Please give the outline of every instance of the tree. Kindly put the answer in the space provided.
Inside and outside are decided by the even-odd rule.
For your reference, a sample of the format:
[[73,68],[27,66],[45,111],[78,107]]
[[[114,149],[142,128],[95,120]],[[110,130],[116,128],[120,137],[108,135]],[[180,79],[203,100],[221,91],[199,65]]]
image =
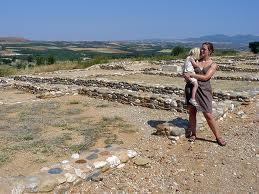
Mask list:
[[20,69],[25,69],[27,65],[26,64],[25,62],[21,61],[19,61],[16,65],[17,68]]
[[47,64],[49,65],[54,64],[56,60],[55,61],[54,55],[53,57],[52,55],[48,57],[47,60]]
[[45,63],[45,58],[41,56],[37,56],[39,57],[36,57],[36,65],[44,65]]
[[33,58],[30,54],[27,58],[28,63],[29,62],[33,62]]
[[179,56],[181,54],[185,52],[185,51],[184,47],[180,46],[175,46],[172,50],[171,55],[175,56]]
[[259,53],[259,42],[249,42],[249,47],[251,51],[252,52],[256,54]]

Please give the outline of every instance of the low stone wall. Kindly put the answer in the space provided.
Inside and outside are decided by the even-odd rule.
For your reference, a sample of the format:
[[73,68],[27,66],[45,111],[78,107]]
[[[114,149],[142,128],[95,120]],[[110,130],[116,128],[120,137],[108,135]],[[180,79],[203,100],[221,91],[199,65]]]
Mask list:
[[90,97],[103,99],[111,101],[115,101],[124,104],[128,104],[136,106],[140,106],[147,107],[153,109],[171,110],[175,110],[179,112],[184,112],[184,101],[176,97],[174,99],[159,95],[153,95],[144,93],[140,94],[132,92],[125,91],[120,91],[100,89],[83,88],[79,90],[79,94],[84,95],[86,95]]
[[[68,85],[73,85],[89,87],[99,87],[115,89],[121,89],[142,92],[150,92],[155,94],[168,95],[175,95],[182,96],[184,95],[184,91],[182,88],[157,86],[143,85],[133,83],[123,82],[110,81],[96,80],[83,80],[79,79],[61,78],[57,77],[47,78],[36,77],[20,76],[15,76],[14,79],[15,80],[26,82],[37,83],[61,84]],[[245,94],[232,92],[230,93],[218,92],[213,92],[213,97],[219,100],[224,100],[228,99],[232,100],[241,101],[248,100],[249,98],[250,97]],[[178,74],[172,74],[172,76],[178,76]]]
[[[259,78],[255,77],[243,77],[241,76],[237,77],[233,77],[219,76],[215,76],[211,79],[223,80],[227,80],[240,81],[259,81]],[[152,75],[166,76],[171,77],[182,77],[182,75],[178,73],[169,73],[158,71],[144,71],[143,74]]]
[[50,98],[59,97],[68,94],[73,94],[78,93],[82,95],[86,95],[93,98],[103,99],[111,101],[115,101],[123,104],[127,104],[135,106],[141,106],[150,108],[154,109],[171,110],[175,110],[179,112],[184,112],[184,103],[183,98],[176,95],[169,95],[171,96],[165,95],[148,93],[140,92],[142,93],[126,90],[119,90],[106,88],[94,87],[81,87],[80,89],[74,90],[70,93],[69,92],[42,86],[36,86],[35,84],[23,83],[15,83],[13,86],[14,88],[35,94],[37,94],[37,98]]
[[54,90],[48,89],[37,86],[36,86],[29,84],[19,84],[15,83],[11,86],[14,87],[16,89],[24,91],[30,93],[35,94],[39,94],[49,92],[56,91]]
[[104,65],[100,65],[98,66],[102,69],[109,70],[121,70],[121,69],[125,71],[126,71],[125,67],[121,65],[115,64],[102,64]]
[[251,72],[255,73],[259,72],[259,69],[250,68],[246,68],[236,67],[224,65],[219,65],[219,69],[220,71],[224,71],[239,72]]
[[175,94],[183,97],[184,91],[182,88],[172,87],[154,86],[146,85],[142,85],[135,83],[121,82],[113,81],[93,80],[72,79],[68,78],[61,78],[57,77],[47,78],[34,77],[22,76],[16,76],[15,75],[14,80],[33,83],[44,83],[55,84],[74,85],[90,87],[103,87],[115,89],[125,89],[135,91],[145,92],[149,92],[159,94]]

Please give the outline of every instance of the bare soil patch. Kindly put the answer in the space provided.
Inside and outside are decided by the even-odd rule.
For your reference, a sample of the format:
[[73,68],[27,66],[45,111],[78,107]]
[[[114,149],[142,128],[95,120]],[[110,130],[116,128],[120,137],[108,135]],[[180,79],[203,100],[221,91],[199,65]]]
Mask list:
[[[65,97],[33,101],[34,96],[13,90],[3,90],[0,97],[1,101],[5,103],[1,105],[0,116],[0,174],[5,177],[21,175],[28,175],[32,172],[38,170],[42,167],[50,163],[61,161],[70,157],[72,153],[81,152],[89,149],[96,145],[117,144],[123,144],[121,137],[132,136],[139,129],[134,124],[127,121],[119,114],[109,114],[116,109],[124,109],[120,105],[90,98],[83,96],[63,96]],[[24,101],[17,103],[19,98]]]

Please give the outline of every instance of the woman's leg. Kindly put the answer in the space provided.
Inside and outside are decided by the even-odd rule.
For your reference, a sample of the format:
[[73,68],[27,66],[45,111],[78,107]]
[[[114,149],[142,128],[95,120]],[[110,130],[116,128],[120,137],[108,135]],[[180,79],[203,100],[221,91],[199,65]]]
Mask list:
[[192,135],[190,136],[196,136],[196,121],[197,123],[196,118],[197,111],[196,108],[190,105],[188,106],[189,114],[189,123],[188,128],[192,130],[191,131]]
[[217,123],[212,115],[212,113],[203,112],[204,117],[205,117],[208,124],[213,133],[217,140],[218,144],[222,146],[226,145],[226,143],[222,137],[220,133],[219,128]]

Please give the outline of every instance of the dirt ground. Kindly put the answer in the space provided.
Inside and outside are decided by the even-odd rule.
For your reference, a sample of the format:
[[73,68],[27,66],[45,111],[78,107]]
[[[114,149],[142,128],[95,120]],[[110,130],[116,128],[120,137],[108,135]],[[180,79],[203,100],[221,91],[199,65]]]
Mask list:
[[[137,166],[131,160],[122,168],[109,171],[103,174],[99,182],[85,182],[72,188],[70,193],[169,193],[177,192],[204,193],[219,193],[223,192],[236,193],[258,193],[258,166],[259,152],[258,145],[259,99],[253,101],[249,104],[238,107],[233,113],[229,113],[223,120],[219,121],[220,129],[227,142],[227,146],[221,147],[216,144],[215,139],[209,129],[198,131],[198,139],[193,143],[188,142],[186,138],[182,136],[175,145],[168,137],[152,135],[155,130],[152,126],[152,122],[163,121],[173,121],[177,119],[185,121],[188,117],[187,113],[182,113],[121,104],[79,95],[65,96],[47,99],[38,99],[35,95],[12,89],[0,89],[0,177],[6,177],[24,175],[28,175],[46,166],[70,158],[71,154],[77,152],[81,153],[93,148],[103,147],[108,144],[117,144],[123,147],[137,151],[139,155],[149,160],[149,164],[145,166]],[[81,77],[106,78],[112,80],[119,80],[138,81],[144,83],[177,85],[183,87],[184,83],[181,78],[173,78],[162,76],[157,77],[152,75],[129,75],[122,71],[93,69],[89,70],[77,70],[51,73],[41,76],[61,76],[75,78]],[[213,88],[219,88],[229,90],[242,90],[258,88],[258,84],[254,82],[244,82],[220,80],[213,80]]]
[[1,90],[0,97],[1,106],[0,113],[0,177],[6,177],[24,175],[29,175],[33,172],[37,171],[43,167],[69,158],[74,153],[85,151],[89,150],[92,146],[104,147],[107,144],[123,144],[119,136],[133,136],[138,128],[125,121],[124,118],[114,112],[118,108],[121,112],[125,107],[117,103],[112,103],[100,100],[89,98],[85,96],[64,96],[59,98],[43,99],[45,100],[37,99],[34,95],[27,93],[11,89]]
[[[86,151],[91,148],[103,147],[107,144],[114,143],[123,147],[136,150],[142,156],[150,160],[149,164],[143,167],[137,166],[131,161],[122,168],[109,171],[102,175],[102,180],[98,182],[85,182],[71,189],[70,193],[112,193],[123,192],[130,193],[134,192],[143,193],[199,192],[232,192],[236,193],[243,192],[258,192],[257,182],[258,178],[258,158],[259,154],[258,147],[258,95],[257,99],[257,106],[255,101],[248,105],[242,105],[235,112],[228,114],[224,121],[219,121],[221,131],[228,143],[226,147],[218,147],[210,130],[199,131],[197,140],[193,143],[188,142],[184,136],[174,145],[167,137],[152,135],[155,129],[149,124],[154,121],[170,121],[176,118],[186,119],[187,115],[183,113],[174,113],[169,111],[157,110],[120,104],[103,100],[93,99],[83,96],[67,96],[42,100],[38,100],[32,95],[14,90],[1,91],[0,99],[2,103],[1,114],[1,146],[2,162],[0,170],[1,176],[8,176],[27,175],[51,163],[61,161],[71,156],[74,151]],[[86,125],[90,130],[96,130],[99,134],[90,136],[91,132],[84,131]],[[36,119],[40,115],[47,119],[35,123]],[[244,111],[242,118],[237,112]],[[10,94],[13,98],[6,98],[6,94]],[[4,161],[3,154],[9,157]],[[21,126],[28,131],[21,131]],[[9,137],[7,143],[5,137]],[[12,121],[12,125],[7,124]]]
[[[258,159],[259,155],[258,146],[258,123],[259,119],[258,114],[259,104],[257,95],[257,106],[255,101],[248,105],[243,105],[233,113],[228,114],[225,120],[219,122],[220,129],[227,142],[227,146],[223,147],[218,146],[210,130],[198,131],[198,139],[193,143],[188,142],[186,138],[181,138],[175,146],[165,137],[151,135],[150,131],[141,130],[139,136],[134,139],[123,139],[125,146],[133,148],[141,155],[149,159],[151,163],[144,167],[137,166],[131,162],[121,169],[117,169],[104,175],[102,181],[96,182],[85,182],[81,185],[72,189],[70,193],[155,193],[189,192],[201,193],[256,193],[259,191],[258,182]],[[238,113],[239,111],[243,111],[245,115],[242,119]]]

